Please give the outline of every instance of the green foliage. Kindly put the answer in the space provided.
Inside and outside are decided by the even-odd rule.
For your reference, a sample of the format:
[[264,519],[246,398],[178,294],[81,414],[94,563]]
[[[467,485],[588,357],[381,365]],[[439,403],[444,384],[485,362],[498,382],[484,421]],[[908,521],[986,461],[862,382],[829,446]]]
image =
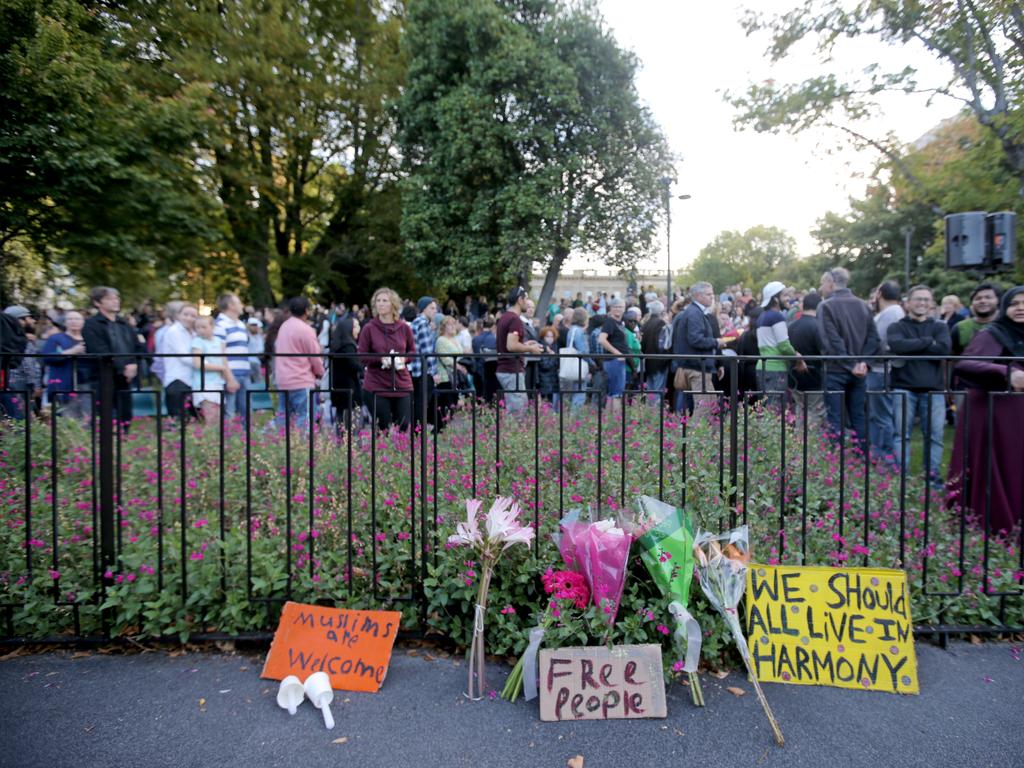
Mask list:
[[392,105],[405,71],[399,46],[401,7],[374,0],[271,2],[244,0],[216,3],[128,1],[100,11],[82,0],[0,0],[0,236],[5,258],[4,290],[34,291],[64,271],[82,286],[98,282],[118,285],[129,298],[138,293],[161,297],[173,288],[185,296],[211,298],[223,286],[240,291],[258,305],[272,304],[276,292],[329,294],[367,289],[338,278],[365,259],[370,269],[399,260],[397,192]]
[[0,241],[9,276],[22,274],[20,289],[36,274],[46,283],[64,267],[82,283],[99,282],[123,285],[126,291],[165,275],[183,263],[195,262],[216,234],[210,220],[210,207],[182,154],[196,138],[201,120],[197,112],[203,86],[183,86],[175,99],[157,99],[137,88],[119,62],[115,37],[103,18],[75,0],[4,0],[0,5],[0,204]]
[[[166,98],[177,98],[183,83],[209,83],[205,108],[210,116],[195,162],[222,206],[228,238],[248,276],[250,299],[260,306],[273,303],[272,271],[280,276],[279,290],[286,295],[327,291],[337,286],[322,278],[335,270],[331,258],[345,247],[320,247],[314,260],[309,250],[328,229],[337,246],[337,216],[360,218],[364,199],[393,178],[394,164],[388,102],[397,92],[403,70],[397,43],[401,23],[394,8],[373,0],[283,2],[247,0],[197,6],[180,0],[157,3],[129,3],[119,15],[139,79]],[[370,237],[356,226],[343,234],[363,248]],[[380,231],[396,228],[398,209],[392,208]]]
[[420,272],[441,289],[498,288],[528,274],[534,261],[548,268],[551,285],[568,253],[575,250],[624,267],[649,251],[656,223],[662,211],[660,178],[671,171],[671,159],[664,138],[639,100],[633,82],[637,64],[633,56],[620,50],[590,3],[569,6],[555,1],[525,2],[423,0],[410,6],[404,45],[409,54],[409,74],[400,109],[401,139],[410,174],[403,186],[403,233],[408,253]]
[[[1020,42],[1024,28],[1024,16],[1017,4],[1001,0],[914,2],[867,0],[854,4],[840,0],[810,0],[793,10],[773,18],[749,10],[743,22],[748,34],[768,33],[770,41],[766,54],[773,63],[785,58],[793,48],[807,41],[813,43],[825,71],[798,83],[779,83],[771,79],[751,85],[744,94],[727,94],[727,98],[737,109],[735,124],[762,132],[799,132],[814,126],[840,129],[859,146],[873,146],[889,157],[909,179],[914,179],[912,171],[900,162],[901,151],[892,136],[867,135],[871,130],[857,127],[874,120],[879,108],[878,96],[890,92],[923,93],[964,103],[970,115],[996,141],[1019,190],[1024,190],[1024,121],[1021,82],[1023,59]],[[947,82],[920,84],[917,70],[908,66],[896,71],[883,71],[876,62],[865,62],[860,75],[846,80],[828,71],[834,49],[844,40],[858,37],[878,40],[893,47],[920,46],[951,69],[953,75]]]
[[795,240],[780,228],[766,226],[753,226],[745,232],[727,231],[721,233],[710,243],[702,249],[697,257],[681,274],[677,282],[686,287],[698,281],[708,281],[718,290],[723,290],[730,285],[739,284],[757,291],[769,280],[780,279],[780,275],[796,268],[798,263]]

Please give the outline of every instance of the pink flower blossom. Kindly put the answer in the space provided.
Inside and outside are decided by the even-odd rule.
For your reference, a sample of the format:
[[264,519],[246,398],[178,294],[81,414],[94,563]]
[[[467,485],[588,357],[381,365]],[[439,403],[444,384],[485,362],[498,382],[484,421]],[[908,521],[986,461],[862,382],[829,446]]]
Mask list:
[[472,546],[481,544],[483,539],[477,524],[477,516],[482,506],[482,501],[471,499],[466,501],[467,517],[466,521],[457,524],[456,533],[449,537],[448,542],[455,546],[468,545]]

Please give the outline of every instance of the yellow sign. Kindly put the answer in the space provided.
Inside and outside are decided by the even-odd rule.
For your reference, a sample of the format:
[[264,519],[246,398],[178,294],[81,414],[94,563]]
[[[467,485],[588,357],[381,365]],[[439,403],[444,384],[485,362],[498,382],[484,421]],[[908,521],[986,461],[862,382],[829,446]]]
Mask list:
[[804,685],[825,685],[911,694],[919,693],[909,595],[904,571],[891,569],[776,566],[753,564],[748,569],[746,600],[750,656],[759,680]]

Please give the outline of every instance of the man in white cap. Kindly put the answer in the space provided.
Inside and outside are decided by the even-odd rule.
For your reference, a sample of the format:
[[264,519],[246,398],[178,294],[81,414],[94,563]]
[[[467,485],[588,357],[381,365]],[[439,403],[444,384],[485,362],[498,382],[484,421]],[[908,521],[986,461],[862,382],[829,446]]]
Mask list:
[[758,371],[759,387],[765,393],[766,403],[779,406],[784,405],[787,386],[789,363],[781,357],[798,357],[796,368],[800,373],[806,371],[806,367],[790,341],[785,313],[788,308],[792,291],[779,281],[772,281],[764,286],[761,303],[763,311],[757,321],[756,330],[759,353],[764,358]]

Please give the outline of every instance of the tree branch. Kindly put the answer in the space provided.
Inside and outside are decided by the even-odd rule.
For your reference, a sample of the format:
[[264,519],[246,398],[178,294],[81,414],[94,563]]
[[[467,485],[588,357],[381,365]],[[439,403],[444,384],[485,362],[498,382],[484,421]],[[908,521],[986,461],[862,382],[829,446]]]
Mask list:
[[928,191],[924,183],[910,168],[899,154],[893,149],[882,142],[864,135],[847,126],[830,123],[826,123],[831,127],[836,128],[847,133],[862,142],[874,148],[890,160],[896,169],[927,199]]
[[1002,58],[995,49],[988,26],[983,16],[978,10],[973,0],[963,0],[977,24],[978,30],[982,37],[983,45],[992,64],[993,72],[991,78],[986,78],[995,95],[995,101],[993,112],[1000,114],[1006,111],[1007,107],[1006,95],[1004,86],[1005,72]]

